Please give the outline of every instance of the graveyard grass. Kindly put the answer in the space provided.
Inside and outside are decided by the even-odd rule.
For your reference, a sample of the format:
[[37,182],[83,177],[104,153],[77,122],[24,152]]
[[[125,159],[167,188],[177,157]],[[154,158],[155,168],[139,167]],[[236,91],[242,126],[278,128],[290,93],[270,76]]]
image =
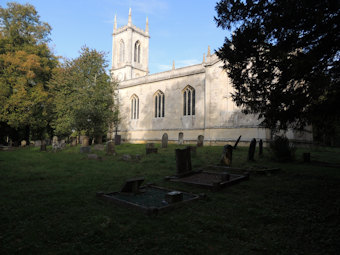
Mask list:
[[[102,161],[89,160],[79,153],[79,147],[68,147],[62,152],[40,152],[38,148],[24,148],[13,151],[0,151],[0,254],[202,254],[340,254],[340,169],[302,163],[302,154],[309,149],[297,149],[295,162],[279,163],[271,160],[267,149],[264,150],[265,157],[259,158],[256,153],[255,162],[247,162],[247,148],[239,147],[233,154],[233,167],[265,166],[282,168],[280,172],[267,176],[250,176],[249,180],[226,188],[218,192],[213,192],[179,183],[167,182],[163,177],[175,174],[175,160],[174,149],[181,146],[171,145],[164,150],[157,144],[158,154],[145,155],[145,145],[124,144],[116,147],[118,155],[114,157],[105,156],[103,152],[96,152],[104,157]],[[206,193],[207,198],[193,202],[184,207],[162,214],[151,217],[98,199],[95,195],[97,191],[111,192],[119,190],[127,178],[144,176],[146,181],[162,186],[194,193]],[[208,147],[197,148],[197,155],[192,157],[193,168],[218,163],[223,147]],[[313,148],[311,152],[311,159],[336,163],[340,163],[340,149],[328,148]],[[123,154],[142,154],[141,162],[125,162],[120,159]]]

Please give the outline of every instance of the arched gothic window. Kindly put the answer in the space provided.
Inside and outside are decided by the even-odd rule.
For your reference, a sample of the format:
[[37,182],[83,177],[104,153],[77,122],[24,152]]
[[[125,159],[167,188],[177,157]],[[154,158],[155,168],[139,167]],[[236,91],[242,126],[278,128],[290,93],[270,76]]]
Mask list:
[[163,92],[159,90],[155,93],[154,97],[155,105],[155,109],[154,114],[155,112],[155,118],[159,118],[164,117],[165,113],[165,97]]
[[184,116],[191,115],[195,115],[195,89],[192,87],[188,85],[183,91],[183,114]]
[[139,41],[136,41],[134,49],[134,62],[140,63],[140,52],[141,46]]
[[123,40],[121,40],[119,46],[119,51],[120,49],[119,53],[119,57],[120,55],[119,60],[122,64],[124,61],[125,55],[124,57],[125,53],[125,45]]
[[139,100],[138,96],[134,94],[131,98],[131,119],[139,119]]

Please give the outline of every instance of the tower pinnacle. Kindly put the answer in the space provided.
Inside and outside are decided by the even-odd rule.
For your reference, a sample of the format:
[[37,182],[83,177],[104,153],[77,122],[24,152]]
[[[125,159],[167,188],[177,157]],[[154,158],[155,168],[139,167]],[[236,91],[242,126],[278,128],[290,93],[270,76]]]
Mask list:
[[146,19],[146,27],[145,31],[148,35],[149,31],[148,18],[147,16]]
[[131,26],[132,24],[131,11],[131,7],[129,10],[128,24],[128,26]]
[[114,33],[117,29],[117,19],[115,14],[114,21]]

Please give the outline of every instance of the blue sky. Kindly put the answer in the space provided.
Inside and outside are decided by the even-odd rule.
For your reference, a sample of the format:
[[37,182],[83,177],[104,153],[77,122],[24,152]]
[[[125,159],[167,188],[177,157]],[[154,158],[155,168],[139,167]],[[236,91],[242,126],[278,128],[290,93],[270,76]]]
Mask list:
[[[114,17],[116,13],[118,27],[126,25],[128,20],[128,10],[132,8],[132,23],[141,28],[145,29],[145,21],[147,16],[149,20],[150,43],[149,54],[149,66],[150,74],[168,70],[172,67],[172,61],[175,61],[176,68],[194,64],[200,63],[209,44],[212,52],[222,46],[227,32],[217,27],[214,21],[216,0],[16,0],[20,4],[28,3],[34,5],[40,16],[42,21],[49,23],[52,27],[51,40],[51,46],[55,54],[69,58],[76,58],[79,54],[80,48],[84,45],[97,50],[106,52],[110,66],[111,60],[112,34]],[[1,0],[1,6],[5,8],[7,1]]]

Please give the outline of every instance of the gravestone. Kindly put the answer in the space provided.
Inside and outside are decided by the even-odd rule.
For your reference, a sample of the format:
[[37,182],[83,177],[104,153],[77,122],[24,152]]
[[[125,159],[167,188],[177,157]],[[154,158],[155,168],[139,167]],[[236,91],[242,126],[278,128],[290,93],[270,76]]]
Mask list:
[[76,137],[72,137],[70,138],[71,142],[71,145],[72,147],[77,145],[77,138]]
[[105,150],[105,146],[102,144],[95,144],[93,147],[94,150],[104,151]]
[[223,151],[220,163],[223,165],[228,166],[230,167],[232,163],[232,156],[233,146],[229,145],[225,145],[223,148]]
[[115,145],[120,145],[121,143],[121,135],[115,135],[115,139],[114,137],[115,141]]
[[27,144],[28,143],[24,140],[22,140],[21,143],[21,147],[25,147]]
[[64,149],[66,146],[66,142],[63,138],[59,143],[59,145],[60,149]]
[[162,137],[162,148],[167,148],[168,146],[168,137],[167,133],[164,133]]
[[82,142],[82,146],[85,147],[89,146],[89,137],[87,136],[83,136]]
[[262,156],[263,154],[263,142],[261,138],[259,141],[259,156]]
[[35,148],[36,147],[40,147],[42,144],[41,140],[35,140],[34,143]]
[[254,161],[254,157],[256,146],[256,140],[254,137],[251,141],[248,152],[248,160],[250,161]]
[[109,155],[116,155],[115,148],[115,142],[113,141],[109,141],[108,143],[107,141],[106,154]]
[[179,135],[178,140],[178,144],[183,144],[184,143],[184,139],[183,136],[184,136],[182,132],[180,132]]
[[99,160],[102,158],[96,154],[87,154],[87,157],[88,159]]
[[147,143],[146,146],[146,154],[157,153],[158,153],[158,149],[156,147],[155,149],[154,143]]
[[204,137],[203,135],[199,135],[197,141],[197,147],[203,147]]
[[120,192],[125,193],[129,193],[136,194],[144,191],[146,191],[140,188],[140,187],[143,182],[144,182],[144,178],[140,177],[142,178],[135,178],[127,180],[124,184]]
[[233,149],[236,149],[239,142],[241,138],[241,134],[235,143]]
[[89,146],[81,146],[80,149],[80,153],[87,153],[87,154],[91,152],[91,147]]
[[177,149],[175,150],[176,158],[176,167],[177,175],[181,175],[192,171],[191,158],[191,152],[190,148],[186,148],[184,149]]

